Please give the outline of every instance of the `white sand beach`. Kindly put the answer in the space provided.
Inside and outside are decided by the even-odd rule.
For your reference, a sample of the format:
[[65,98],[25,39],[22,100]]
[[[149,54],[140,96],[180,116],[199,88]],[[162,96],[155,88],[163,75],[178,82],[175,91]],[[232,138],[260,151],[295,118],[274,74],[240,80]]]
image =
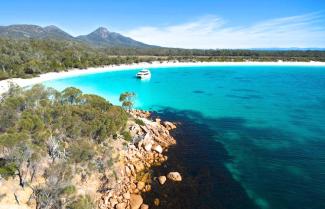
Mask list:
[[11,83],[15,84],[21,87],[25,87],[41,83],[45,81],[77,76],[91,74],[109,72],[124,70],[131,70],[145,68],[173,67],[196,66],[325,66],[325,62],[284,62],[280,61],[276,62],[194,62],[189,62],[165,61],[167,62],[140,63],[136,64],[116,65],[98,67],[94,68],[80,69],[73,69],[65,71],[59,72],[53,72],[42,74],[37,77],[26,79],[18,78],[14,78],[0,81],[0,95],[7,91]]

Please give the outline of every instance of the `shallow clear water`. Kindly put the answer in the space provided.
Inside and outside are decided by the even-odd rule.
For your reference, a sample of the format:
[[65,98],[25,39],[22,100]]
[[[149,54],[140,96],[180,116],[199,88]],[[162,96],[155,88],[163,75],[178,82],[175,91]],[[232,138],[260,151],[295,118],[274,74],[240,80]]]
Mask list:
[[222,144],[230,159],[223,161],[224,165],[250,198],[259,208],[272,209],[298,208],[318,209],[325,208],[325,67],[318,67],[230,66],[220,66],[216,67],[183,67],[150,69],[153,77],[147,81],[141,81],[134,78],[136,71],[124,71],[103,73],[50,81],[44,84],[61,90],[69,86],[75,86],[88,93],[96,93],[106,98],[115,104],[119,104],[118,99],[120,93],[127,91],[133,91],[137,94],[136,107],[149,110],[163,111],[167,109],[186,114],[187,119],[206,126],[213,130],[213,134],[208,139]]

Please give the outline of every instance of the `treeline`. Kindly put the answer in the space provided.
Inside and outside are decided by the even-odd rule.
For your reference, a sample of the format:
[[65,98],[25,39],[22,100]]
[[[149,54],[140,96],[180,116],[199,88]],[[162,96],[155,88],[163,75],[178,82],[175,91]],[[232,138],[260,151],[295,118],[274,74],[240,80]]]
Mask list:
[[[93,203],[89,198],[76,195],[76,189],[72,180],[78,175],[85,179],[93,173],[103,173],[113,165],[111,141],[118,136],[123,136],[126,123],[129,115],[120,107],[114,106],[104,99],[96,95],[84,94],[78,89],[72,87],[59,92],[50,88],[46,88],[41,85],[37,85],[27,90],[12,86],[8,92],[4,94],[0,102],[0,179],[18,175],[21,188],[30,188],[34,191],[30,199],[36,202],[36,208],[68,208],[72,209],[87,208],[94,208]],[[44,185],[34,181],[42,177],[45,179]],[[65,201],[61,202],[64,197]]]
[[18,40],[0,39],[0,80],[13,77],[22,77],[24,78],[33,76],[37,74],[49,72],[57,72],[72,68],[83,68],[106,65],[140,62],[144,61],[149,62],[156,59],[148,57],[143,57],[127,56],[125,57],[113,56],[105,51],[89,47],[81,43],[68,41],[46,40]]
[[269,51],[247,50],[208,50],[188,49],[166,48],[161,47],[145,48],[94,48],[78,42],[53,40],[34,40],[28,39],[24,40],[0,39],[0,80],[13,77],[22,77],[24,78],[34,76],[41,73],[56,71],[56,72],[72,68],[83,68],[117,64],[125,64],[143,62],[174,60],[181,61],[191,61],[195,62],[200,61],[210,62],[217,61],[244,61],[248,60],[253,61],[275,61],[279,60],[288,61],[325,61],[325,51]]

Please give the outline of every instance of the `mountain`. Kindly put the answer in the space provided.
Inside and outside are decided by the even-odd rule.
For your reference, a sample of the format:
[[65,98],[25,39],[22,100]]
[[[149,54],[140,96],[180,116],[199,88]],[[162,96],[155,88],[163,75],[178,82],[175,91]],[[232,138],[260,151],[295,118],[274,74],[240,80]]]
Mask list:
[[90,45],[94,47],[121,47],[128,48],[126,47],[135,48],[144,48],[155,47],[132,39],[124,36],[118,33],[113,32],[109,32],[105,27],[101,27],[89,34],[76,37],[74,37],[57,27],[52,25],[46,27],[42,27],[35,25],[31,25],[23,24],[21,25],[0,26],[0,37],[3,37],[17,39],[24,39],[28,38],[37,39],[55,39],[60,40],[81,42]]
[[72,36],[55,26],[51,26],[43,27],[45,28],[35,25],[11,25],[9,26],[1,26],[0,29],[0,37],[14,38],[19,39],[29,38],[40,39],[58,39],[71,40],[75,39]]
[[81,41],[89,44],[94,46],[103,47],[127,47],[144,48],[151,47],[151,46],[134,40],[128,37],[126,37],[118,33],[113,32],[109,32],[106,28],[102,27],[98,28],[98,29],[87,35],[82,36],[78,36],[77,39],[81,40]]
[[71,40],[75,38],[69,34],[68,33],[53,25],[45,27],[44,26],[44,30],[48,33],[49,38],[50,37],[65,39],[71,39]]

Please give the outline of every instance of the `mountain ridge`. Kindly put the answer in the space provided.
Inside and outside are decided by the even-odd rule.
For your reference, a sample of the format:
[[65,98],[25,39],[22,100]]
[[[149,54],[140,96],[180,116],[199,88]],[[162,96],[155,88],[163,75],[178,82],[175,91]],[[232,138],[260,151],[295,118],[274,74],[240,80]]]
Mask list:
[[135,40],[131,38],[115,32],[110,32],[107,28],[103,27],[99,27],[94,31],[86,35],[81,35],[75,37],[66,32],[55,25],[51,25],[43,27],[37,25],[23,24],[17,24],[13,25],[5,26],[0,26],[0,37],[10,38],[17,39],[54,39],[72,41],[81,42],[85,44],[95,47],[113,47],[136,48],[144,48],[157,47],[155,46],[149,45]]
[[87,35],[85,35],[77,36],[76,38],[82,41],[95,46],[111,46],[116,47],[120,46],[125,47],[130,46],[138,48],[147,48],[151,46],[135,40],[131,38],[127,37],[115,32],[111,32],[107,30],[109,29],[103,27],[99,27],[99,28],[92,32]]

